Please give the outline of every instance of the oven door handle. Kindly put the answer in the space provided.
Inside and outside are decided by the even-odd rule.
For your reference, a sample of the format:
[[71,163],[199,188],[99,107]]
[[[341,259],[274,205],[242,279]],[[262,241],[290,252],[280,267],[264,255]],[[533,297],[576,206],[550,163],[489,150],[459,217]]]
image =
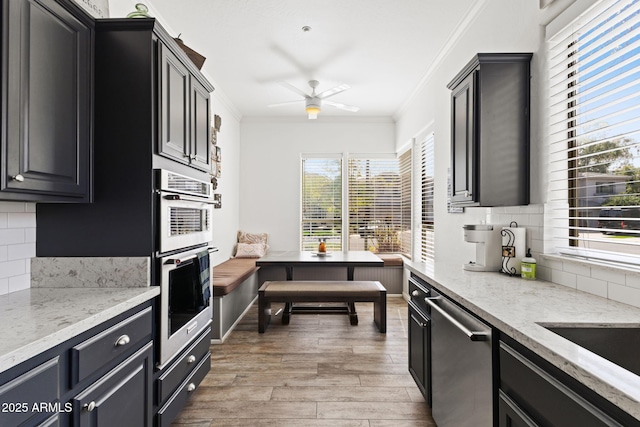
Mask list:
[[[169,258],[164,261],[165,266],[166,265],[178,265],[186,261],[196,258],[198,254],[194,253],[183,257],[177,258]],[[209,247],[205,249],[202,250],[207,250],[209,253],[218,252],[219,249],[216,247]]]
[[173,201],[183,201],[196,202],[208,204],[214,204],[215,202],[212,197],[200,197],[174,193],[167,193],[161,191],[160,194],[162,199]]

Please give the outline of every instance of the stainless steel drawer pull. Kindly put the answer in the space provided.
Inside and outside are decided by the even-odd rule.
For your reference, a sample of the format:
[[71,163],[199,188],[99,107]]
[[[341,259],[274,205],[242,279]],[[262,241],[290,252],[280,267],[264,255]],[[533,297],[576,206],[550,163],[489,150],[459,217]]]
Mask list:
[[421,328],[425,328],[429,325],[428,324],[421,321],[414,316],[412,314],[411,317]]
[[83,405],[83,410],[88,412],[92,412],[95,409],[96,405],[95,401],[91,401],[90,403]]
[[196,361],[196,357],[194,355],[190,355],[187,359],[187,364],[191,364],[195,362]]
[[16,174],[18,175],[12,176],[12,180],[19,182],[24,182],[24,176],[20,174]]
[[411,295],[414,297],[418,297],[420,294],[421,293],[417,290],[414,290]]
[[471,341],[486,341],[488,338],[488,333],[480,331],[472,331],[467,328],[454,318],[447,312],[437,305],[433,300],[441,299],[441,297],[425,297],[425,302],[430,306],[437,311],[446,319],[466,335],[468,336]]
[[127,334],[123,335],[118,338],[115,343],[115,347],[118,347],[123,346],[129,343],[130,342],[130,338]]
[[190,383],[187,387],[187,391],[190,392],[194,391],[196,389],[196,385],[194,383]]

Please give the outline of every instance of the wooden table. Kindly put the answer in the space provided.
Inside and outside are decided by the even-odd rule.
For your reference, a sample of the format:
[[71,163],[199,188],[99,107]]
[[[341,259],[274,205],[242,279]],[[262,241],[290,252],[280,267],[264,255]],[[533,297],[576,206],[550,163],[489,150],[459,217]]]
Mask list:
[[286,280],[293,280],[293,269],[296,267],[316,267],[320,266],[335,267],[347,267],[347,280],[353,280],[355,267],[381,267],[385,264],[381,259],[372,252],[364,251],[327,252],[327,256],[317,256],[314,252],[302,251],[288,251],[284,252],[276,252],[260,258],[256,261],[256,266],[280,266],[286,268]]
[[[357,251],[329,252],[324,256],[318,256],[315,252],[301,251],[288,251],[286,252],[275,252],[267,255],[257,260],[256,265],[260,267],[265,266],[277,266],[284,267],[286,271],[286,281],[293,281],[293,268],[316,267],[322,266],[331,267],[347,267],[347,281],[354,281],[354,271],[355,267],[383,267],[385,262],[373,253],[368,251]],[[283,317],[283,322],[287,322],[289,314],[298,313],[309,313],[334,312],[355,313],[355,305],[351,303],[344,307],[308,306],[302,306],[296,307],[291,303],[286,303],[285,308],[285,314]]]

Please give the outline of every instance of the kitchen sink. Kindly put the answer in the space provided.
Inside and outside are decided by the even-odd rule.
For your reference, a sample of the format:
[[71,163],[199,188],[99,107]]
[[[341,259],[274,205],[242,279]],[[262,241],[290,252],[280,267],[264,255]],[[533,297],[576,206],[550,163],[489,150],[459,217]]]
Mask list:
[[594,353],[635,374],[640,376],[640,336],[640,326],[628,327],[575,326],[543,326],[547,329],[580,346]]

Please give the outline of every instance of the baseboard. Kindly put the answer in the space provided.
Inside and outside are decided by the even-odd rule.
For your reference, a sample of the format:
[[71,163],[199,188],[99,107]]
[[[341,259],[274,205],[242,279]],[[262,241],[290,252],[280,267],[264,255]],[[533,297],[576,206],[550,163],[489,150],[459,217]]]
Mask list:
[[[234,330],[237,325],[243,318],[255,303],[258,298],[257,294],[252,301],[247,306],[243,312],[236,320],[231,326],[225,334],[219,339],[211,339],[211,344],[222,344],[233,330]],[[256,330],[257,332],[257,325]]]

